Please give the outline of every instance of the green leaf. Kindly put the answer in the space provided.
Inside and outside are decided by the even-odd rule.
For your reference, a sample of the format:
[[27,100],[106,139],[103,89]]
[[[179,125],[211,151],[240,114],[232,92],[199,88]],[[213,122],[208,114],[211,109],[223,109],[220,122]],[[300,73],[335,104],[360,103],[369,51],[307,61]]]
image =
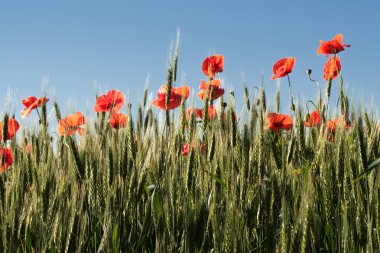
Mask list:
[[205,170],[211,177],[213,179],[218,183],[224,187],[226,187],[226,183],[224,182],[216,175],[207,170]]
[[25,237],[25,245],[26,251],[30,252],[32,251],[31,240],[32,235],[31,234],[30,228],[28,225]]
[[160,192],[155,190],[154,190],[152,195],[151,202],[152,207],[151,207],[153,211],[156,215],[158,221],[162,221],[161,220],[163,216],[164,212],[162,204],[162,197]]
[[115,253],[119,252],[118,237],[118,224],[116,224],[113,230],[112,240],[112,244],[113,250]]
[[145,243],[149,230],[152,221],[151,212],[151,204],[148,202],[146,205],[145,212],[145,216],[141,233],[138,243],[138,249],[140,249]]
[[354,181],[355,182],[359,181],[362,178],[367,174],[369,174],[369,173],[380,165],[380,158],[379,158],[373,162],[369,165],[367,169],[366,169],[361,173],[359,175]]

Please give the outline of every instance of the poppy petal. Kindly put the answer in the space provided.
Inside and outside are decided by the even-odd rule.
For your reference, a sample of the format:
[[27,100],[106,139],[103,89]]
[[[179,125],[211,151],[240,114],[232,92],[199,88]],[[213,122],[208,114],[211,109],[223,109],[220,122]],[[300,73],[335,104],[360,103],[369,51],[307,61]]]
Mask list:
[[205,58],[202,64],[202,70],[206,76],[210,77],[214,77],[216,72],[217,73],[218,73],[223,71],[224,63],[224,58],[222,55],[218,54],[219,55],[215,55],[208,57]]
[[264,128],[268,129],[270,128],[271,130],[276,132],[282,129],[286,130],[290,130],[291,129],[293,125],[293,121],[290,115],[281,114],[275,113],[270,113],[266,116],[266,120],[268,124],[268,126]]
[[111,90],[106,93],[100,96],[99,96],[95,103],[94,107],[94,111],[99,113],[100,112],[106,112],[113,113],[117,112],[121,109],[124,104],[125,100],[124,96],[122,92],[118,90]]
[[[190,87],[188,86],[184,86],[182,87],[172,87],[170,96],[167,107],[168,110],[174,109],[180,106],[183,100],[185,100],[189,97],[190,91]],[[159,90],[158,93],[158,98],[153,101],[152,102],[153,105],[158,108],[162,110],[166,110],[166,101],[167,85],[162,85]]]
[[336,34],[338,35],[334,36],[333,40],[337,41],[338,42],[343,45],[343,35],[341,34]]
[[127,121],[127,116],[125,114],[119,113],[114,113],[111,117],[109,121],[110,126],[115,129],[123,128],[126,127]]
[[287,58],[283,58],[277,61],[274,65],[272,69],[274,75],[272,76],[272,80],[283,77],[292,72],[295,62],[295,58],[293,57],[289,57]]
[[22,101],[21,101],[24,106],[27,107],[28,107],[34,103],[37,99],[37,98],[33,96],[29,96],[29,97],[22,99]]
[[0,159],[1,173],[3,173],[12,165],[13,161],[13,157],[12,150],[9,148],[2,147],[1,149],[0,147]]
[[182,96],[186,98],[186,100],[189,96],[190,92],[190,87],[188,86],[184,86],[180,87],[177,88],[177,87],[172,88],[172,92],[176,95]]
[[337,56],[333,56],[327,61],[324,67],[324,78],[327,82],[330,78],[332,80],[336,78],[340,72],[341,70],[341,62],[339,57]]

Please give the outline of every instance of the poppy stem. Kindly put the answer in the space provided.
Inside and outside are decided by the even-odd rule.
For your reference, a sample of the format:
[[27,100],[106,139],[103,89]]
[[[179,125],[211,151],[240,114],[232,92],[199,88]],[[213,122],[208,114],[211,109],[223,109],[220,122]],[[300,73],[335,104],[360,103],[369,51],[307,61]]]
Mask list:
[[36,108],[37,113],[39,118],[40,124],[41,122],[41,116],[40,116],[38,108]]
[[287,74],[288,83],[289,89],[289,93],[291,101],[291,110],[294,111],[295,111],[294,98],[292,94],[291,88],[291,84],[289,74]]
[[318,108],[313,101],[309,100],[310,101],[307,101],[306,105],[308,113],[311,112],[309,110],[308,103],[310,103],[314,106],[318,113],[319,115],[320,113],[318,109]]
[[[308,77],[310,81],[316,84],[318,88],[318,93],[319,95],[318,99],[320,102],[317,103],[319,104],[321,102],[322,102],[322,95],[319,82],[318,81],[311,78],[311,76],[312,70],[310,69],[308,69],[307,72]],[[323,106],[322,104],[321,106]]]

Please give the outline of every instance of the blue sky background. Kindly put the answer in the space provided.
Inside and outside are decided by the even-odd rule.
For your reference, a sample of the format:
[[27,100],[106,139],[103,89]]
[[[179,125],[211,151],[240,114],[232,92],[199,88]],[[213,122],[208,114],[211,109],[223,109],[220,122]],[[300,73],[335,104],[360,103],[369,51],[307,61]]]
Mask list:
[[[165,83],[169,45],[176,38],[176,30],[180,27],[181,37],[178,74],[180,86],[182,76],[186,76],[184,82],[196,91],[203,76],[200,65],[206,56],[216,53],[224,54],[225,66],[222,76],[226,90],[234,89],[238,99],[243,99],[242,86],[244,76],[249,86],[258,85],[263,74],[269,97],[272,101],[277,81],[270,80],[273,63],[283,57],[296,56],[296,63],[291,76],[294,94],[312,100],[316,93],[315,86],[306,78],[306,69],[313,68],[313,77],[324,85],[322,68],[327,58],[316,54],[320,40],[331,40],[336,33],[344,34],[344,42],[353,46],[340,54],[344,80],[353,98],[369,103],[372,97],[378,107],[376,99],[380,93],[379,77],[380,33],[378,22],[379,1],[203,1],[37,1],[1,1],[0,6],[0,114],[4,113],[8,87],[13,99],[11,111],[15,111],[18,119],[22,106],[19,100],[30,95],[41,96],[41,82],[47,77],[46,89],[51,100],[57,99],[64,114],[79,110],[90,112],[94,104],[96,91],[101,93],[113,88],[122,90],[134,104],[142,97],[145,80],[149,72],[150,77],[149,90],[154,98],[159,86]],[[281,86],[283,103],[281,111],[288,112],[288,93],[286,79],[282,79]],[[337,93],[339,85],[335,81],[332,92]],[[195,102],[201,106],[200,101],[195,97]]]

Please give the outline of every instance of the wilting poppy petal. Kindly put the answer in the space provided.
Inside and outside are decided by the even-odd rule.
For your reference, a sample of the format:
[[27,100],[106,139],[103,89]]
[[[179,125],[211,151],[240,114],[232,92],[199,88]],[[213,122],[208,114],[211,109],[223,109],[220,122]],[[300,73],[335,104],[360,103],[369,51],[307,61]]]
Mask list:
[[343,35],[341,34],[337,34],[332,40],[325,42],[321,40],[320,42],[320,46],[317,51],[317,55],[324,54],[327,56],[329,54],[336,54],[340,52],[345,50],[345,47],[349,47],[351,46],[347,44],[343,44]]
[[95,104],[94,109],[95,112],[108,112],[112,114],[117,112],[123,107],[125,100],[124,96],[122,92],[117,90],[111,90],[106,93],[108,94],[104,94],[98,97]]
[[21,111],[21,118],[25,118],[25,117],[29,116],[32,110],[38,108],[36,107],[41,107],[43,103],[47,103],[49,100],[49,99],[45,97],[37,98],[33,96],[31,96],[27,98],[21,100],[22,104],[26,107],[22,110]]
[[29,97],[22,99],[22,101],[21,101],[24,106],[27,107],[31,106],[37,99],[37,98],[33,96],[29,96]]
[[317,110],[314,110],[310,115],[308,120],[303,122],[306,127],[312,127],[316,126],[320,123],[321,119],[321,118]]
[[199,89],[207,89],[211,87],[218,88],[220,86],[221,82],[221,80],[219,79],[214,79],[209,82],[209,84],[207,84],[202,78],[201,80],[201,86],[200,84]]
[[85,119],[81,112],[77,112],[65,118],[60,120],[59,122],[57,132],[58,130],[59,135],[64,136],[71,135],[77,132],[77,130],[79,134],[83,135],[84,131],[85,130],[79,127],[85,123]]
[[[186,100],[189,96],[190,92],[190,87],[188,86],[185,86],[181,87],[172,87],[168,103],[167,109],[169,110],[174,109],[180,106],[182,102],[182,100]],[[166,110],[166,105],[165,103],[166,101],[167,85],[162,85],[159,90],[158,94],[158,98],[153,101],[152,104],[156,107],[162,110]]]
[[292,128],[293,124],[292,118],[288,115],[275,113],[270,113],[266,116],[266,120],[268,124],[267,129],[270,128],[271,130],[276,132],[282,129],[286,130],[290,130]]
[[[224,89],[222,88],[220,88],[221,80],[219,79],[214,79],[209,82],[209,84],[208,84],[203,80],[201,80],[201,84],[198,88],[202,90],[196,94],[202,100],[206,99],[207,95],[208,95],[210,100],[214,100],[219,98],[220,97],[224,94]],[[212,97],[211,96],[211,90],[214,89]]]
[[295,63],[295,59],[294,57],[291,57],[287,58],[283,58],[279,60],[274,64],[273,69],[273,73],[272,80],[283,77],[291,73]]
[[335,132],[338,124],[339,119],[334,119],[336,120],[331,120],[326,123],[329,130],[333,132]]
[[127,121],[127,116],[125,114],[119,113],[114,113],[110,118],[109,123],[112,128],[117,129],[126,127]]
[[338,127],[342,127],[346,129],[351,128],[352,126],[352,125],[348,120],[347,121],[345,116],[341,116],[341,117],[331,120],[327,122],[326,123],[327,128],[331,131],[330,132],[334,133]]
[[[20,126],[16,119],[12,118],[8,120],[7,138],[7,140],[9,140],[13,139],[17,132]],[[3,128],[3,122],[0,122],[0,140],[2,140],[3,134],[2,132]]]
[[[186,119],[189,120],[191,116],[191,114],[195,115],[198,118],[203,119],[203,109],[199,108],[191,108],[191,107],[187,109],[186,114]],[[208,107],[208,119],[211,120],[217,119],[217,113],[214,105]]]
[[340,58],[337,56],[333,56],[327,61],[324,67],[324,78],[326,81],[330,79],[332,80],[337,77],[341,70],[341,65]]
[[222,88],[214,88],[214,90],[211,98],[211,90],[206,89],[201,91],[197,93],[197,96],[202,100],[206,99],[207,95],[208,95],[210,100],[214,100],[219,98],[219,97],[223,96],[224,92],[224,89]]
[[0,147],[0,158],[1,172],[4,173],[7,168],[13,163],[13,157],[12,150],[9,148],[2,147],[1,149]]
[[224,62],[224,58],[222,55],[218,54],[219,55],[215,55],[205,58],[202,64],[202,70],[206,76],[213,78],[215,75],[215,73],[218,73],[223,71]]

